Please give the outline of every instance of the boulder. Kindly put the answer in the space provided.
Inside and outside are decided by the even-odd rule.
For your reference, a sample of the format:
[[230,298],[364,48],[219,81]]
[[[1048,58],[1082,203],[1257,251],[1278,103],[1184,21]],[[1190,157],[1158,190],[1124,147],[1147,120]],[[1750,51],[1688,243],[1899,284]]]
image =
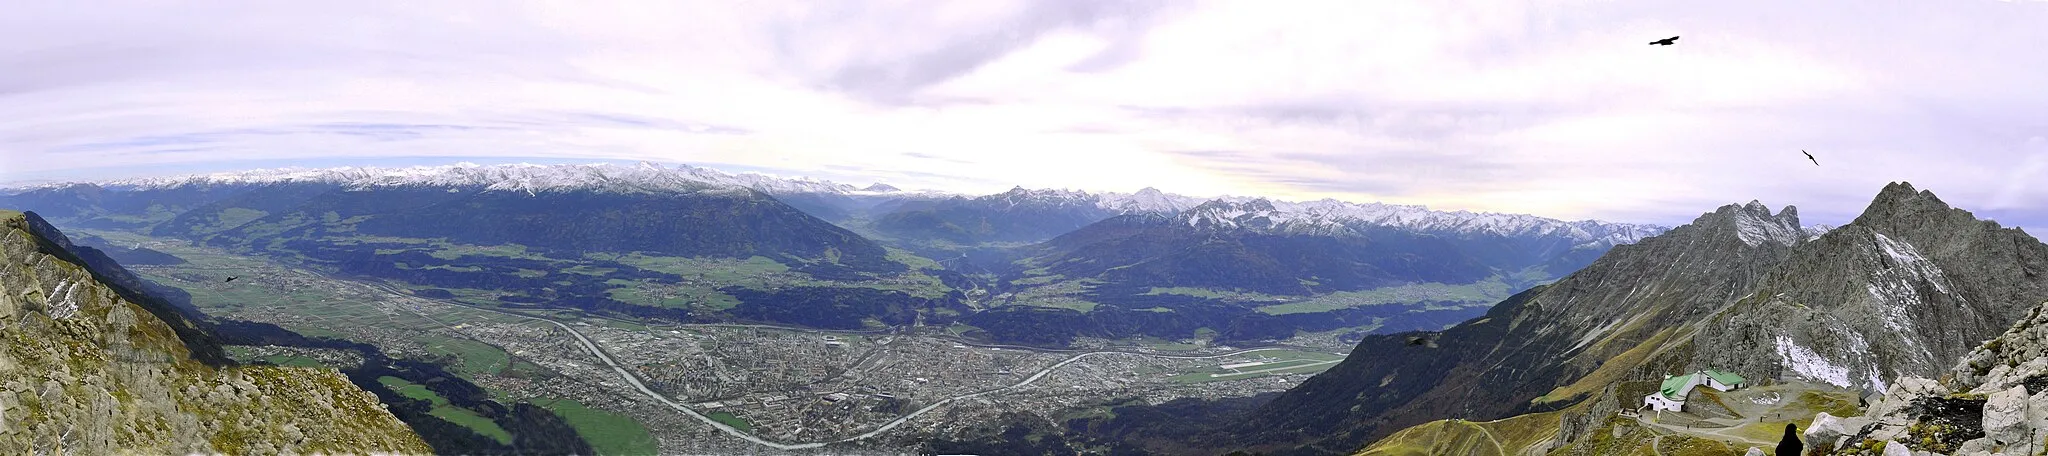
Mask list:
[[1989,456],[1993,454],[1992,450],[1993,446],[1992,442],[1988,439],[1984,438],[1978,438],[1963,442],[1954,454],[1957,456]]
[[1912,453],[1907,444],[1900,442],[1888,442],[1885,446],[1881,456],[1912,456]]
[[1757,447],[1750,447],[1742,456],[1767,456],[1765,452],[1761,449]]
[[1917,377],[1903,377],[1890,387],[1879,402],[1871,405],[1865,414],[1867,416],[1887,416],[1909,407],[1915,400],[1925,397],[1936,397],[1949,395],[1952,391],[1933,380]]
[[1982,383],[1971,391],[1980,394],[1988,394],[2009,389],[2022,384],[2027,378],[2039,375],[2048,374],[2048,358],[2033,358],[2014,367],[2008,367],[2002,364],[1995,367],[1981,379]]
[[1848,427],[1842,418],[1836,417],[1825,412],[1818,413],[1812,422],[1804,432],[1801,440],[1805,443],[1806,451],[1811,451],[1818,448],[1832,451],[1837,448],[1842,438],[1854,434],[1861,429]]
[[2022,444],[2031,438],[2034,428],[2029,421],[2029,397],[2024,387],[2016,385],[2009,389],[1992,393],[1988,396],[1983,410],[1982,423],[1985,439],[1990,440],[1993,445],[1999,447],[2017,444]]

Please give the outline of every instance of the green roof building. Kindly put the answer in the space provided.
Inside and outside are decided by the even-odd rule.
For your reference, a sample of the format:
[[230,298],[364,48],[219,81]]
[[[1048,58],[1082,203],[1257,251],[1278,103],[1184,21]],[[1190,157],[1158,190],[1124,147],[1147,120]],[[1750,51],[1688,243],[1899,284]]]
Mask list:
[[1745,379],[1736,373],[1714,370],[1702,370],[1696,372],[1678,376],[1669,376],[1661,383],[1659,391],[1645,397],[1645,405],[1658,410],[1681,411],[1690,391],[1696,386],[1706,386],[1722,392],[1739,388],[1745,384]]

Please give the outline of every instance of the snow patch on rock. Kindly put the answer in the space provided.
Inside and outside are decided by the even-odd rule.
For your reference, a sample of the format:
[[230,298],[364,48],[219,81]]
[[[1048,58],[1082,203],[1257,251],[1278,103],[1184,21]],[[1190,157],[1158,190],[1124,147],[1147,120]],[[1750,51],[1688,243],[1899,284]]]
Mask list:
[[1789,337],[1780,335],[1775,338],[1776,352],[1788,368],[1806,378],[1842,387],[1849,387],[1851,383],[1848,377],[1849,369],[1834,364],[1829,360],[1815,351],[1797,344]]

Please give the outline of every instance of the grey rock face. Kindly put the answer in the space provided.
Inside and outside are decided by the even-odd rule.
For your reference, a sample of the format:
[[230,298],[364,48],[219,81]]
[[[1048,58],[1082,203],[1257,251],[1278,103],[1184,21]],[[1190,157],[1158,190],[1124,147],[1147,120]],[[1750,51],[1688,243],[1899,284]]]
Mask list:
[[[1885,397],[1867,410],[1867,415],[1900,428],[1922,423],[1910,404],[1924,399],[1948,397],[1982,397],[1981,420],[1982,437],[1965,441],[1954,454],[2036,454],[2048,449],[2048,356],[2048,341],[2042,337],[2048,330],[2048,303],[2042,303],[1996,338],[1985,342],[1959,360],[1950,371],[1951,380],[1945,385],[1921,378],[1901,378]],[[1895,430],[1872,434],[1870,438],[1910,443],[1912,439]]]
[[[1425,353],[1399,350],[1398,340],[1367,338],[1346,362],[1307,381],[1253,415],[1234,438],[1247,441],[1301,441],[1303,435],[1334,435],[1368,439],[1448,415],[1499,417],[1517,403],[1595,399],[1606,383],[1656,380],[1666,374],[1708,368],[1736,372],[1753,381],[1792,378],[1880,391],[1893,390],[1899,377],[1938,378],[1981,341],[1998,335],[2048,296],[2048,247],[2024,232],[1983,221],[1903,182],[1886,186],[1857,220],[1814,237],[1800,225],[1795,207],[1774,214],[1760,202],[1726,206],[1661,235],[1615,248],[1592,264],[1550,285],[1510,298],[1480,318],[1443,332],[1443,348]],[[1915,380],[1899,392],[1931,394],[1937,387]],[[1357,441],[1328,441],[1320,447],[1356,446]],[[1566,415],[1566,433],[1584,430]],[[1901,410],[1911,402],[1881,404]],[[1623,358],[1631,350],[1652,355]]]
[[2048,247],[2025,233],[1977,219],[1967,211],[1948,207],[1932,194],[1898,182],[1886,187],[1857,221],[1802,244],[1753,291],[1704,324],[1695,337],[1700,364],[1737,370],[1747,375],[1794,377],[1841,386],[1885,390],[1887,379],[1905,375],[1935,377],[1982,340],[1991,338],[2025,315],[2032,304],[2048,298]]
[[[1494,307],[1486,316],[1443,332],[1440,348],[1426,352],[1399,349],[1404,342],[1394,337],[1368,336],[1345,362],[1303,384],[1254,413],[1231,439],[1236,441],[1303,442],[1337,434],[1339,439],[1318,444],[1330,447],[1355,447],[1404,427],[1451,415],[1496,417],[1599,369],[1606,361],[1671,329],[1696,321],[1752,289],[1802,239],[1795,236],[1771,237],[1768,230],[1744,229],[1757,226],[1798,226],[1795,211],[1773,215],[1760,204],[1725,206],[1688,224],[1633,244],[1617,246],[1594,263],[1553,284],[1524,292]],[[1643,381],[1661,376],[1664,372],[1633,373]],[[1486,370],[1490,366],[1514,366],[1510,368]],[[1590,397],[1601,390],[1584,391]]]

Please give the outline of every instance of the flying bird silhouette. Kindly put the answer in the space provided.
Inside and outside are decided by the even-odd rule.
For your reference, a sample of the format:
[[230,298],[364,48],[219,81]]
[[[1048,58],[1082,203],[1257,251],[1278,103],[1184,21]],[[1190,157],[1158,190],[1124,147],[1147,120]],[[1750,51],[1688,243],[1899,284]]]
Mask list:
[[1802,149],[1802,153],[1806,155],[1807,158],[1811,161],[1817,166],[1818,166],[1817,160],[1809,153],[1803,150]]
[[237,279],[237,277],[230,276],[222,283],[226,283],[231,282]]
[[1678,35],[1672,37],[1663,39],[1650,42],[1649,45],[1660,45],[1667,46],[1675,44],[1675,41],[1679,39]]

